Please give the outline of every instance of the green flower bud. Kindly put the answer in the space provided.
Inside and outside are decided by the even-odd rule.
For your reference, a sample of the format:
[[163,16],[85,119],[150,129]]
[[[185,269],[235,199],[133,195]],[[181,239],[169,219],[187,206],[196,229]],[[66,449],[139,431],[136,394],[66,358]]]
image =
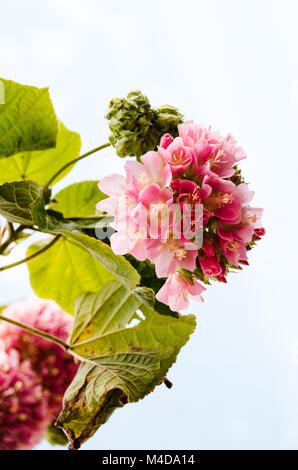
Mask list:
[[177,136],[177,125],[183,122],[183,117],[174,106],[165,105],[158,108],[152,108],[147,97],[137,90],[128,94],[126,98],[116,98],[111,100],[106,118],[109,120],[109,126],[112,133],[109,138],[110,142],[116,149],[117,154],[121,157],[134,156],[138,158],[149,150],[155,150],[162,136],[166,133],[170,133],[173,137]]

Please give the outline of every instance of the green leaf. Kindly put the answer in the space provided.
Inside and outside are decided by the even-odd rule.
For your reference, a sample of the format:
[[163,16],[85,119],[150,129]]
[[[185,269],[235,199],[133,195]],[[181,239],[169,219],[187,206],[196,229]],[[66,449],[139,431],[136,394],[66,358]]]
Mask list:
[[[129,402],[136,402],[152,391],[154,387],[162,382],[168,370],[175,361],[178,353],[195,328],[195,319],[192,315],[175,317],[160,315],[142,303],[141,295],[135,295],[116,281],[107,285],[98,294],[84,294],[77,299],[76,304],[75,323],[71,339],[71,349],[83,362],[74,380],[66,392],[64,399],[64,407],[57,423],[66,431],[71,443],[70,448],[75,449],[95,433],[99,426],[105,423],[115,409]],[[130,323],[139,308],[146,317],[133,327],[129,327]]]
[[111,248],[100,240],[92,238],[87,235],[78,233],[70,232],[66,230],[58,230],[55,232],[67,236],[69,240],[72,240],[88,250],[91,255],[98,261],[122,283],[129,289],[135,288],[140,281],[140,277],[136,270],[132,266],[123,256],[115,255]]
[[5,103],[0,106],[0,157],[7,157],[16,153],[24,151],[40,150],[50,148],[56,146],[56,141],[58,129],[58,122],[49,95],[48,88],[44,88],[40,89],[32,86],[21,85],[12,81],[1,79],[2,84],[4,85]]
[[65,446],[69,443],[67,437],[64,432],[53,424],[51,424],[47,429],[45,437],[48,442],[52,445],[56,445]]
[[[28,263],[31,285],[36,294],[40,297],[54,300],[68,313],[73,314],[74,302],[77,296],[86,291],[96,292],[105,285],[105,283],[114,279],[114,276],[101,265],[83,246],[68,238],[61,237],[54,245],[42,254],[32,260]],[[27,256],[31,255],[49,243],[49,237],[30,246],[27,251]]]
[[[57,139],[57,143],[55,148],[39,151],[24,152],[11,156],[4,160],[0,160],[0,183],[15,181],[26,180],[30,179],[36,181],[41,185],[45,184],[50,178],[54,174],[65,164],[79,156],[81,146],[81,142],[79,134],[70,131],[59,121],[59,131]],[[73,167],[70,166],[56,178],[53,184],[61,180]]]
[[131,291],[125,288],[120,282],[115,280],[106,284],[100,292],[94,293],[84,293],[76,299],[75,308],[75,322],[70,341],[71,344],[79,343],[86,340],[116,329],[123,328],[133,318],[136,311],[143,303],[141,296],[134,295]]
[[40,217],[45,216],[44,205],[42,194],[42,188],[36,183],[32,181],[22,181],[20,182],[7,183],[0,186],[0,214],[4,216],[8,221],[18,223],[25,225],[31,225],[35,223],[39,224]]
[[54,196],[55,203],[51,204],[50,209],[61,212],[65,218],[93,217],[96,213],[96,203],[107,197],[107,196],[98,189],[98,181],[85,181],[83,182],[75,183],[63,189]]

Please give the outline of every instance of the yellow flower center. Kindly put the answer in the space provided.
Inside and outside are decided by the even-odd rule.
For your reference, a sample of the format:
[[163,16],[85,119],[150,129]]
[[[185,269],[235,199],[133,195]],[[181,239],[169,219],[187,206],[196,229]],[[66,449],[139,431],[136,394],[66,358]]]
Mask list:
[[144,188],[151,184],[153,181],[153,180],[150,174],[145,171],[139,175],[138,180],[139,184]]
[[216,195],[214,196],[216,203],[219,208],[225,207],[227,205],[232,203],[234,199],[233,195],[228,194],[226,193],[220,192]]
[[243,211],[242,212],[241,219],[241,223],[244,224],[255,224],[257,222],[257,218],[256,214],[253,214],[249,215],[245,210]]
[[208,159],[209,162],[211,167],[214,168],[219,167],[224,163],[227,161],[223,159],[223,157],[225,154],[224,150],[222,149],[220,149],[215,152],[212,152],[211,156]]
[[172,159],[171,163],[173,166],[177,166],[186,164],[188,160],[187,156],[186,156],[184,151],[182,149],[175,151],[172,155]]
[[180,261],[186,258],[187,254],[187,250],[183,247],[176,244],[171,247],[170,251],[175,259],[177,259]]
[[240,248],[240,244],[236,241],[232,241],[234,242],[229,242],[227,245],[228,250],[231,251],[235,252]]

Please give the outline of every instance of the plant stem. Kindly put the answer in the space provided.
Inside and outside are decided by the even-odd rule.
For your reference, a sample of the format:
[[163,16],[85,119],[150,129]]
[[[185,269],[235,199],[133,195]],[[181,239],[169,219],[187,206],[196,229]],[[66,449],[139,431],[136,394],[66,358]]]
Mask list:
[[44,186],[43,191],[45,193],[49,187],[57,177],[58,175],[62,173],[65,169],[81,160],[86,157],[109,146],[111,145],[110,143],[106,143],[102,145],[91,150],[86,153],[67,163],[56,172]]
[[70,347],[67,343],[60,339],[47,333],[29,326],[27,325],[12,319],[4,316],[0,314],[0,320],[2,320],[24,329],[29,332],[36,335],[53,342],[60,345],[61,346],[67,351]]
[[5,243],[3,243],[0,247],[0,255],[2,255],[7,248],[14,242],[17,240],[17,235],[25,229],[27,228],[28,229],[32,227],[28,226],[21,225],[15,230],[12,223],[8,223],[9,235]]
[[0,268],[0,272],[14,267],[20,265],[29,261],[33,259],[43,253],[56,243],[61,236],[62,235],[57,235],[56,237],[51,240],[52,241],[36,252],[29,256],[12,264],[1,267]]
[[74,221],[81,220],[99,220],[103,218],[105,218],[108,216],[105,214],[96,216],[88,216],[72,217],[68,217],[63,220],[66,220]]
[[8,248],[10,244],[14,242],[15,238],[15,233],[14,229],[13,224],[9,222],[8,225],[8,237],[6,241],[6,242],[3,243],[0,248],[0,254],[4,253],[4,251]]
[[29,226],[28,228],[33,231],[35,231],[41,233],[48,233],[46,232],[45,231],[33,226]]

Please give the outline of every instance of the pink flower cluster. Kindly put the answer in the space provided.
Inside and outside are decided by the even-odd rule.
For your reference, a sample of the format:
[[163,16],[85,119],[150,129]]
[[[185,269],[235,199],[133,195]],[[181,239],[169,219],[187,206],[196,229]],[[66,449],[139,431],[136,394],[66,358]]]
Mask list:
[[31,366],[30,360],[21,361],[19,353],[13,350],[8,353],[2,350],[0,352],[0,450],[28,450],[33,448],[43,437],[49,424],[48,404],[48,393],[43,391],[39,378],[33,370]]
[[[57,417],[62,405],[62,400],[65,390],[75,375],[78,365],[74,362],[73,357],[68,354],[58,345],[11,324],[1,321],[0,329],[0,450],[9,450],[30,449],[41,440],[45,433],[47,428]],[[6,316],[57,337],[65,341],[69,337],[73,321],[72,317],[64,312],[55,302],[46,300],[33,300],[11,304],[2,314]]]
[[[163,136],[157,151],[150,151],[141,157],[141,162],[127,161],[125,165],[126,177],[115,174],[106,177],[101,180],[99,187],[108,197],[97,204],[97,208],[105,211],[114,217],[113,226],[116,231],[110,239],[112,249],[117,255],[129,253],[142,262],[147,258],[155,264],[157,277],[168,278],[156,296],[159,301],[169,305],[171,309],[177,311],[187,308],[189,295],[202,302],[201,294],[205,289],[199,281],[208,283],[210,278],[226,283],[226,275],[231,267],[240,269],[240,264],[247,264],[247,252],[251,247],[264,233],[261,223],[262,209],[250,207],[249,204],[254,194],[243,180],[236,163],[247,156],[230,134],[224,137],[212,129],[197,125],[190,121],[178,126],[179,136],[173,139],[169,133]],[[201,230],[201,241],[198,245],[198,234]],[[177,206],[179,217],[177,222]]]

